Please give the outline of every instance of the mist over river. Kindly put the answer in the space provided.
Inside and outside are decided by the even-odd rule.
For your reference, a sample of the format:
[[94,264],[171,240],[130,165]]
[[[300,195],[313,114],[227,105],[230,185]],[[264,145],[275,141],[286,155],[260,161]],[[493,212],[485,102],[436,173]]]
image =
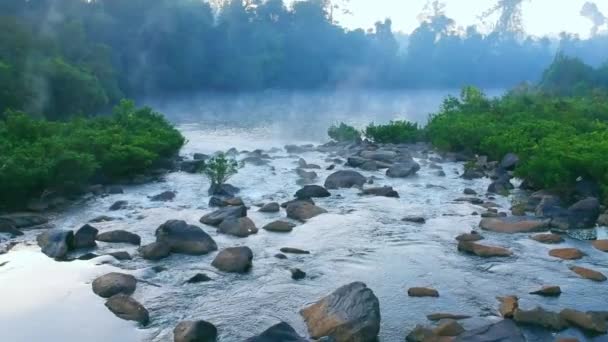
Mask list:
[[[54,227],[75,230],[98,215],[114,216],[118,220],[92,224],[102,232],[121,228],[140,235],[142,246],[155,241],[155,229],[169,219],[180,219],[200,227],[216,241],[219,248],[248,245],[254,253],[253,267],[248,274],[225,274],[210,266],[216,253],[200,256],[173,255],[156,263],[142,259],[133,245],[99,242],[94,252],[99,255],[126,250],[134,259],[119,261],[107,255],[87,261],[56,262],[42,254],[34,239],[40,231],[32,229],[14,241],[24,242],[0,258],[0,284],[0,340],[13,342],[148,341],[158,342],[173,341],[172,329],[182,320],[203,319],[217,325],[220,341],[241,341],[285,320],[303,336],[309,336],[299,310],[347,283],[360,280],[373,290],[380,302],[381,320],[380,341],[401,341],[418,324],[429,324],[425,315],[438,312],[465,314],[473,317],[462,322],[467,330],[498,320],[496,296],[519,295],[521,307],[530,309],[538,305],[554,311],[567,307],[583,310],[607,310],[608,286],[580,279],[566,267],[574,262],[549,257],[550,246],[537,243],[526,234],[503,234],[484,232],[484,243],[511,248],[515,256],[507,258],[478,258],[457,252],[455,236],[477,228],[481,218],[470,214],[484,209],[467,202],[456,202],[466,187],[485,195],[490,179],[466,180],[461,178],[463,163],[441,162],[445,177],[440,177],[427,159],[414,156],[423,168],[412,178],[387,178],[383,171],[357,171],[367,177],[375,177],[375,186],[391,185],[401,198],[361,197],[357,189],[330,190],[332,197],[314,199],[317,205],[328,210],[284,235],[263,230],[244,239],[217,233],[215,228],[199,224],[199,218],[215,209],[209,207],[208,180],[201,175],[178,172],[168,173],[162,182],[124,186],[125,193],[86,198],[64,211],[48,213]],[[174,122],[188,140],[180,154],[189,159],[195,153],[209,154],[234,147],[240,151],[262,149],[272,157],[266,166],[245,165],[229,182],[242,189],[239,195],[250,208],[248,214],[258,228],[285,216],[285,212],[261,214],[253,204],[290,201],[298,189],[296,169],[299,158],[321,166],[316,183],[321,185],[329,174],[328,153],[313,151],[290,155],[282,147],[287,144],[326,143],[328,126],[343,121],[362,129],[369,122],[381,123],[402,118],[424,124],[429,113],[436,111],[447,93],[457,95],[458,90],[404,92],[262,93],[247,95],[203,95],[174,99],[151,99],[144,101]],[[133,296],[150,311],[150,323],[145,329],[116,317],[104,307],[104,301],[90,290],[93,279],[111,271],[127,272],[146,282],[139,282]],[[575,263],[608,274],[606,254],[592,248],[589,243],[566,237],[563,246],[580,248],[588,256]],[[572,329],[555,335],[543,330],[525,329],[529,341],[552,341],[557,336],[576,336],[582,341],[607,341],[606,337],[589,338]],[[559,298],[546,298],[527,294],[545,284],[561,285],[563,293]],[[408,298],[406,290],[417,285],[438,289],[440,298]],[[281,247],[294,247],[311,251],[310,255],[288,255],[288,260],[274,258]],[[177,197],[171,202],[152,202],[148,197],[167,190],[176,191]],[[501,211],[508,211],[519,192],[494,199]],[[195,284],[184,283],[198,272],[212,277],[210,282]],[[289,269],[296,267],[308,273],[305,280],[292,280]],[[120,199],[129,202],[126,210],[109,212],[107,208]],[[405,223],[400,219],[409,215],[426,217],[426,224]],[[597,228],[599,237],[607,238],[606,228]],[[156,273],[153,266],[163,266],[166,270]],[[502,92],[498,90],[486,92],[493,96]],[[338,164],[336,170],[348,169]]]

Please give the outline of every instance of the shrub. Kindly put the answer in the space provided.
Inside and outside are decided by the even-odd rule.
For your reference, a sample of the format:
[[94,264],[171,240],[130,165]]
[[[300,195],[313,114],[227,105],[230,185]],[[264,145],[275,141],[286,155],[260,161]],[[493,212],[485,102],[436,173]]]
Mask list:
[[219,153],[219,154],[209,159],[206,164],[202,171],[209,179],[212,185],[219,185],[224,184],[227,180],[238,172],[238,164],[235,160],[231,158],[227,158],[224,153]]
[[339,125],[333,125],[328,129],[328,133],[329,137],[336,141],[340,142],[349,141],[358,141],[361,137],[361,133],[355,128],[344,123],[340,123]]
[[391,121],[387,124],[383,125],[376,125],[372,123],[365,128],[365,136],[372,141],[378,143],[393,143],[397,144],[402,143],[412,143],[418,141],[422,136],[417,124],[405,120],[401,121]]

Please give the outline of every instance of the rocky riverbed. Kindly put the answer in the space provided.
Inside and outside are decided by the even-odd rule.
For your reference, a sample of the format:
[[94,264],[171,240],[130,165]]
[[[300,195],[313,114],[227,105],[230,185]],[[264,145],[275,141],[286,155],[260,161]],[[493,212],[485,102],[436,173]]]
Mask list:
[[[193,336],[218,336],[220,341],[241,341],[258,335],[258,342],[279,333],[302,338],[332,336],[339,341],[364,341],[378,335],[382,341],[420,340],[457,335],[456,341],[477,341],[483,335],[506,340],[552,341],[561,337],[576,337],[580,341],[605,341],[607,287],[602,277],[608,274],[605,226],[594,227],[602,208],[587,197],[570,209],[546,193],[535,193],[519,189],[519,181],[508,176],[512,156],[503,160],[504,166],[475,158],[475,168],[464,169],[465,158],[459,155],[439,155],[426,145],[376,146],[367,144],[283,145],[271,140],[233,139],[240,133],[229,130],[217,138],[190,125],[182,128],[191,142],[181,152],[186,162],[158,182],[100,190],[59,211],[4,218],[0,260],[0,328],[9,341],[190,341]],[[208,182],[202,175],[187,173],[189,166],[220,149],[228,151],[245,166],[229,182],[240,189],[223,188],[210,195]]]

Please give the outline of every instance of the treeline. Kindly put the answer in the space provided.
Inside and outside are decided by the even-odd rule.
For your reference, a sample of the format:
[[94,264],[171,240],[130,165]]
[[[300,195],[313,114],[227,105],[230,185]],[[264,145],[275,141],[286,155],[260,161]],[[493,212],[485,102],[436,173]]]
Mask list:
[[[275,88],[286,89],[304,89],[330,87],[451,87],[472,84],[482,87],[502,87],[528,80],[536,80],[553,57],[555,48],[549,39],[523,38],[499,31],[485,36],[474,27],[461,29],[441,12],[429,14],[409,37],[407,47],[397,43],[390,20],[378,22],[373,30],[346,30],[331,19],[330,2],[320,0],[298,1],[288,8],[282,0],[251,1],[227,0],[218,11],[202,0],[2,0],[0,6],[0,112],[9,107],[53,119],[85,114],[89,115],[104,110],[124,96],[139,97],[208,90],[219,91],[242,91]],[[564,34],[561,44],[563,50],[595,61],[600,56],[608,55],[608,36],[584,41]]]

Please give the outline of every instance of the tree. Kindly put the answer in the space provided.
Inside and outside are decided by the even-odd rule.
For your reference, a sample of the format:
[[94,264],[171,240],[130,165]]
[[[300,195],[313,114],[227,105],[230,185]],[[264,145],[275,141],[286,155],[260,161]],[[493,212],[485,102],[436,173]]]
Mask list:
[[238,172],[238,163],[233,159],[227,157],[224,153],[220,153],[215,156],[209,159],[202,170],[202,172],[210,181],[212,187],[216,185],[220,185],[224,184],[227,180]]

